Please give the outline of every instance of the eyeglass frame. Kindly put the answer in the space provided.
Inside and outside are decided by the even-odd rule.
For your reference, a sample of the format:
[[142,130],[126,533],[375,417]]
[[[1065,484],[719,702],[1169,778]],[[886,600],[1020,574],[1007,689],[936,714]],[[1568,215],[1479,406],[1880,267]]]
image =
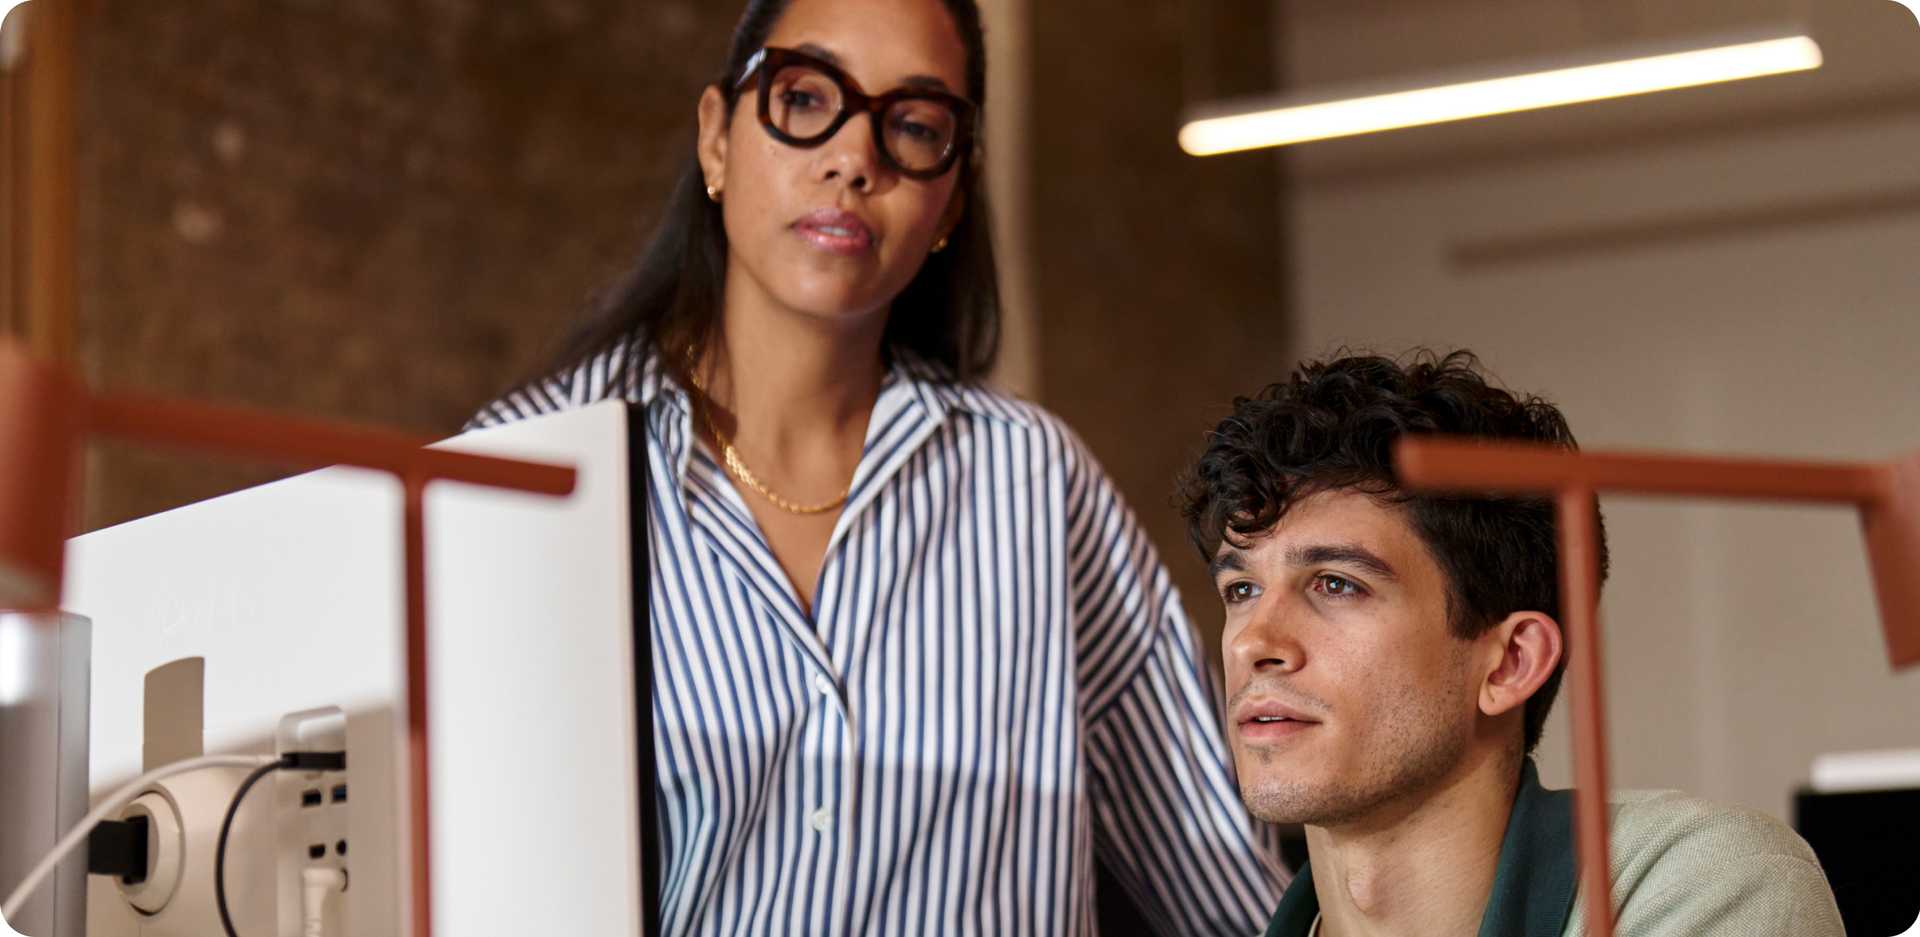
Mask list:
[[[943,175],[973,147],[978,106],[966,98],[939,90],[902,87],[877,95],[867,95],[853,78],[834,64],[805,52],[767,45],[749,57],[733,90],[736,96],[759,75],[757,94],[757,117],[769,136],[787,145],[804,149],[816,148],[833,138],[856,113],[864,112],[871,120],[875,151],[888,168],[910,178],[928,182]],[[802,65],[821,72],[836,85],[843,99],[839,111],[824,130],[813,137],[795,137],[776,126],[771,113],[772,82],[766,77],[789,65]],[[956,127],[947,152],[933,168],[917,170],[902,166],[886,145],[883,115],[896,103],[903,100],[927,100],[947,105],[955,115]]]

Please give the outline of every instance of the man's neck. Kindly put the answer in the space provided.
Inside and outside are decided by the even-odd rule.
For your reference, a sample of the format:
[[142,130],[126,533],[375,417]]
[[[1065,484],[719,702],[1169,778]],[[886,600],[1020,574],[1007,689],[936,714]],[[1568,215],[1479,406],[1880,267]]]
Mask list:
[[1493,753],[1472,758],[1430,788],[1389,803],[1356,820],[1331,827],[1307,826],[1313,883],[1322,919],[1321,937],[1411,937],[1436,934],[1469,935],[1477,932],[1492,886],[1521,771],[1509,753]]

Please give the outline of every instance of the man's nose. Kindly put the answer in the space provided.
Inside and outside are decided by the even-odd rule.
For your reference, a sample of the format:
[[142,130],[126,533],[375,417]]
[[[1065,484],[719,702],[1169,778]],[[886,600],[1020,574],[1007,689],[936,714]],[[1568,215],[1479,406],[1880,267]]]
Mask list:
[[1298,670],[1305,662],[1305,650],[1299,639],[1298,629],[1292,623],[1293,616],[1283,602],[1269,602],[1255,609],[1252,617],[1228,638],[1224,651],[1229,663],[1250,674],[1271,673],[1290,673]]

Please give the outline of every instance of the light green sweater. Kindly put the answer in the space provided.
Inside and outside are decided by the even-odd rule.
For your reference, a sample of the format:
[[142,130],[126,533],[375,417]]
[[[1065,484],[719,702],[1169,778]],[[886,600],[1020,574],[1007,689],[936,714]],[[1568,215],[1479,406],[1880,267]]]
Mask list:
[[[1616,911],[1616,937],[1749,937],[1753,935],[1803,935],[1807,937],[1844,937],[1844,928],[1829,885],[1811,849],[1796,833],[1774,818],[1755,811],[1711,803],[1673,791],[1621,791],[1610,797],[1611,879]],[[1582,895],[1563,933],[1568,937],[1586,937]]]
[[[1754,811],[1706,802],[1674,791],[1616,791],[1610,795],[1611,884],[1618,937],[1844,937],[1844,928],[1829,885],[1807,843],[1779,821]],[[1477,937],[1587,937],[1576,887],[1571,792],[1545,790],[1530,759],[1525,764]],[[1288,888],[1266,934],[1270,937],[1304,937],[1310,933],[1319,911],[1309,861]]]

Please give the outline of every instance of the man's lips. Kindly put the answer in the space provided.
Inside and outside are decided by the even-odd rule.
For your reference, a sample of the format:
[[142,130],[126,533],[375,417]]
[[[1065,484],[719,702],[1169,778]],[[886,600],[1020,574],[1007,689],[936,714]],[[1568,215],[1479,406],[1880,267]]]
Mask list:
[[1241,739],[1247,741],[1276,741],[1290,737],[1320,724],[1318,720],[1300,710],[1276,700],[1255,698],[1244,701],[1234,708],[1233,722]]
[[848,256],[857,255],[870,250],[874,242],[873,229],[862,219],[853,213],[834,209],[819,209],[804,216],[791,226],[794,231],[814,245],[833,253]]

